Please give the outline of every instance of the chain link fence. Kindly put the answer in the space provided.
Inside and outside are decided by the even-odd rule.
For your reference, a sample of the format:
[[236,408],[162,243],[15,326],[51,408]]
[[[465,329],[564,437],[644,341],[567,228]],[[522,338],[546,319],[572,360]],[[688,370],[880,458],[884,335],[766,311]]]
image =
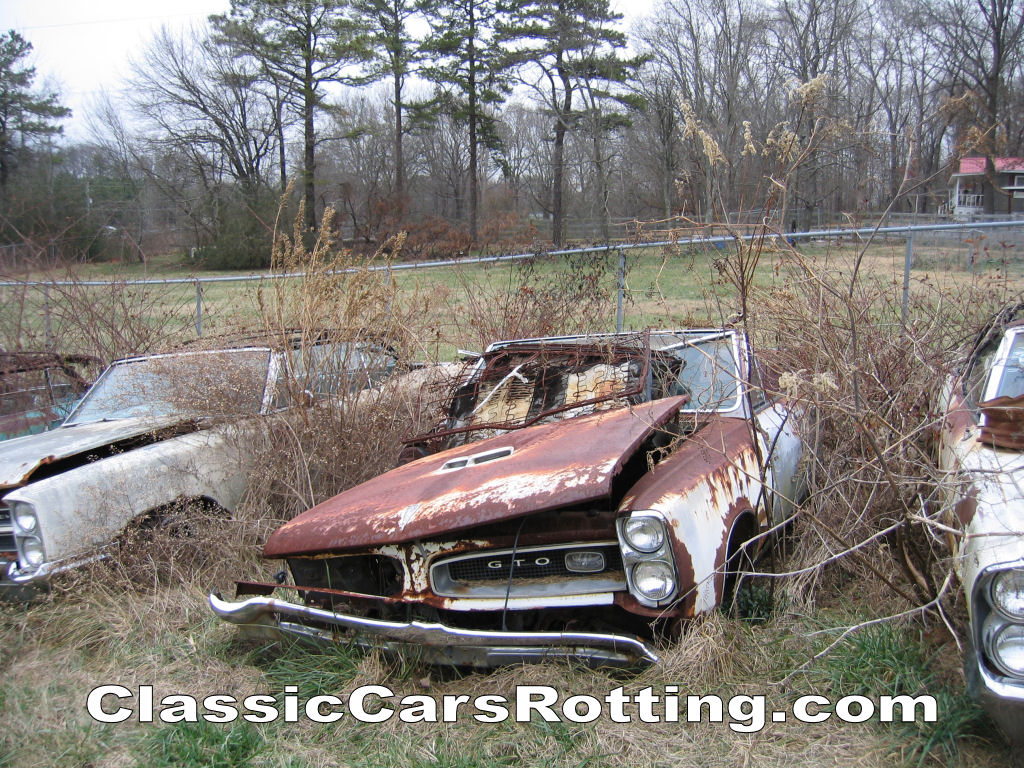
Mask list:
[[[922,272],[955,275],[998,274],[1014,279],[1024,276],[1024,220],[815,230],[780,234],[750,229],[746,232],[715,230],[660,231],[658,242],[622,243],[556,251],[371,265],[369,269],[386,273],[399,286],[399,293],[421,291],[435,299],[434,316],[423,318],[426,325],[441,326],[485,301],[491,306],[475,310],[514,313],[532,301],[550,300],[556,290],[570,285],[589,312],[601,311],[605,330],[685,323],[700,314],[697,308],[728,299],[729,287],[721,277],[724,262],[739,248],[764,248],[767,255],[761,268],[766,275],[796,253],[835,264],[854,255],[870,240],[872,257],[903,284],[905,319],[912,274]],[[270,281],[302,279],[303,272],[129,280],[0,280],[0,347],[10,350],[51,350],[89,353],[106,360],[118,354],[144,352],[168,343],[244,327],[258,318],[258,291]],[[571,308],[562,307],[548,321],[572,324]],[[519,302],[497,306],[511,293]],[[598,293],[605,300],[600,308],[590,300]]]

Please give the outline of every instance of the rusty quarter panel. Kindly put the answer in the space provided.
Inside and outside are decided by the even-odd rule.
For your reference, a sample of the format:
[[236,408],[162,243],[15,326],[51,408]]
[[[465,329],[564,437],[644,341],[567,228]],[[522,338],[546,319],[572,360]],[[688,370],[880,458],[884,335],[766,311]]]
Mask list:
[[[404,542],[606,497],[611,493],[612,481],[627,460],[652,433],[667,422],[687,401],[687,397],[675,397],[584,417],[529,427],[426,457],[396,469],[327,500],[282,526],[269,538],[264,551],[266,557],[281,557]],[[512,455],[459,469],[443,469],[452,461],[510,447]]]

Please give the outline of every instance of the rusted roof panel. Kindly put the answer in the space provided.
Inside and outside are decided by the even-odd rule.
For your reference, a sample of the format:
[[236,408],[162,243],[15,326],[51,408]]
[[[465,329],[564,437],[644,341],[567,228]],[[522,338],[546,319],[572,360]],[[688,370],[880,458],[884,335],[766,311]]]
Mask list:
[[981,442],[995,447],[1016,450],[1024,450],[1024,396],[1002,396],[980,403],[979,407],[985,417],[980,436]]
[[684,405],[688,397],[672,397],[628,408],[615,409],[573,419],[532,426],[435,454],[407,464],[333,497],[285,524],[270,537],[263,553],[269,558],[398,543],[461,530],[478,525],[610,496],[613,479],[646,438],[663,425]]
[[[959,174],[966,175],[980,175],[986,172],[986,157],[965,157],[960,159],[959,168]],[[1016,157],[996,157],[993,161],[994,168],[997,173],[1019,172],[1024,171],[1024,158]]]

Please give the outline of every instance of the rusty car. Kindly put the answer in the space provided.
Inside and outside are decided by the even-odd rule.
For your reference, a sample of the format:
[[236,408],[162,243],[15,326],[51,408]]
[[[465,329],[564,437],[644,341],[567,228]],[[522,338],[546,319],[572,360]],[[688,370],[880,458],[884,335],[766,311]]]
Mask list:
[[939,441],[939,466],[942,471],[945,523],[957,573],[965,593],[969,619],[964,667],[969,689],[1019,750],[1024,748],[1024,310],[1024,306],[1006,308],[984,327],[969,351],[964,369],[945,383],[941,405],[943,417]]
[[759,385],[759,371],[744,334],[729,327],[509,340],[491,344],[449,393],[443,419],[432,431],[409,441],[400,466],[321,503],[284,524],[265,541],[264,557],[287,565],[266,582],[238,582],[236,600],[210,595],[215,613],[255,634],[322,640],[349,638],[359,645],[380,645],[386,653],[414,653],[428,663],[483,667],[562,656],[597,665],[629,665],[656,662],[658,638],[675,631],[683,620],[717,609],[732,590],[741,555],[759,545],[764,531],[787,520],[799,495],[801,446],[795,412],[767,395]]
[[102,557],[126,527],[191,503],[209,510],[232,512],[242,496],[253,457],[254,435],[266,421],[260,418],[291,411],[294,405],[315,403],[318,397],[371,386],[394,368],[396,357],[388,348],[372,342],[317,338],[307,343],[290,336],[276,345],[189,349],[122,359],[106,368],[58,428],[0,442],[0,593],[22,597],[28,587],[44,586],[56,574]]

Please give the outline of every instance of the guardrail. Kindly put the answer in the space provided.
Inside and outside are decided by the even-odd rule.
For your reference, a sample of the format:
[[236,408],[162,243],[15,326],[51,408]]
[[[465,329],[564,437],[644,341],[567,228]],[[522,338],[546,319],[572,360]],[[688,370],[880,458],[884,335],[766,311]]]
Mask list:
[[[419,262],[405,262],[339,270],[335,274],[356,273],[364,270],[385,272],[452,267],[464,265],[497,263],[538,258],[616,252],[619,256],[616,279],[617,300],[616,329],[622,331],[626,265],[625,252],[638,249],[689,246],[723,246],[740,241],[774,239],[791,241],[830,239],[853,237],[863,241],[890,236],[902,236],[906,242],[902,313],[903,323],[907,319],[911,264],[913,259],[914,234],[921,233],[1010,229],[1024,229],[1024,219],[1014,220],[900,226],[878,226],[855,228],[829,228],[799,232],[785,232],[761,226],[752,232],[709,236],[693,236],[648,242],[620,243],[529,253],[487,256],[474,256]],[[49,286],[169,285],[194,284],[196,292],[196,333],[202,336],[202,285],[208,284],[304,278],[306,272],[300,272],[198,277],[115,280],[0,281],[0,287]]]

